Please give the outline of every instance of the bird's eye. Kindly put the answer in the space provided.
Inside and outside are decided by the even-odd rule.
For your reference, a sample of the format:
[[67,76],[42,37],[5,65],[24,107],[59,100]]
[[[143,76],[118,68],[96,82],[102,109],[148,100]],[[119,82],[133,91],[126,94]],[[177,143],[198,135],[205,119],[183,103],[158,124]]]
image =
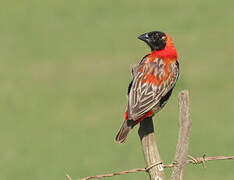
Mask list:
[[161,37],[162,40],[166,40],[166,36],[162,36],[164,37]]

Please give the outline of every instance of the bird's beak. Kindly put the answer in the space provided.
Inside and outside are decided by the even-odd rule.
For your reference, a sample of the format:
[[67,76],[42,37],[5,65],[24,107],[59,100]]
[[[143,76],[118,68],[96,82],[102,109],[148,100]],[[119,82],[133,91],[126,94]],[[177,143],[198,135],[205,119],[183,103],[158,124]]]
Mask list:
[[146,33],[141,35],[137,38],[143,41],[148,42],[149,39],[148,34],[149,33]]

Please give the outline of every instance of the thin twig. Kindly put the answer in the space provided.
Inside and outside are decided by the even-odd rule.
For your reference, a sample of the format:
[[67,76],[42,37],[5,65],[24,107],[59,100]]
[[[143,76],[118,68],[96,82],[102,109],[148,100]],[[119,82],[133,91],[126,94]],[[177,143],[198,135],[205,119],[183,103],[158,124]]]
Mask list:
[[191,125],[191,120],[189,112],[189,94],[187,90],[183,90],[185,91],[181,91],[178,96],[179,104],[179,131],[178,142],[176,147],[176,151],[174,159],[174,162],[178,163],[177,164],[177,165],[173,167],[172,175],[171,180],[183,180],[184,174],[184,169],[186,165],[186,161],[188,154],[189,144],[189,140]]
[[[146,168],[137,168],[133,169],[122,171],[112,173],[108,174],[97,175],[85,177],[77,180],[82,180],[97,179],[108,177],[112,177],[118,175],[123,175],[129,173],[135,173],[139,172],[146,171]],[[234,156],[211,156],[207,157],[201,156],[203,157],[198,157],[191,159],[187,160],[186,163],[189,164],[201,164],[207,161],[224,160],[230,160],[234,159]],[[174,163],[170,163],[172,164],[162,164],[163,168],[171,168],[177,165]],[[68,175],[66,175],[68,180],[72,180],[72,178]]]
[[72,180],[72,177],[71,179],[70,175],[67,174],[66,176],[68,180]]

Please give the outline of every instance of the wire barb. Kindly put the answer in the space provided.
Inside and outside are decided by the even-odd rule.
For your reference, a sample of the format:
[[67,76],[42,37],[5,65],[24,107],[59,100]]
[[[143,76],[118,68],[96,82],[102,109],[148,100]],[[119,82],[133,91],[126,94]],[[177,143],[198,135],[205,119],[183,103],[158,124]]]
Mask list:
[[191,155],[187,155],[187,157],[191,159],[193,164],[198,164],[198,160],[192,156]]

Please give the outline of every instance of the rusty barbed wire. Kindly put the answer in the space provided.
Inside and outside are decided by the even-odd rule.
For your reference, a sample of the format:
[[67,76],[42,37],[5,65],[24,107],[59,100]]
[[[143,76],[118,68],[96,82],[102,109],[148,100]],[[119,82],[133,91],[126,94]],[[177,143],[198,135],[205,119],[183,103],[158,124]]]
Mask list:
[[[130,173],[135,173],[144,171],[148,171],[151,168],[159,164],[160,163],[156,163],[156,164],[149,166],[151,167],[141,168],[135,168],[133,169],[116,172],[114,172],[112,173],[99,175],[89,176],[83,178],[77,179],[80,180],[98,179],[99,179],[107,177],[111,177],[119,175],[122,175]],[[229,160],[234,159],[234,156],[210,156],[206,157],[205,153],[202,157],[197,157],[195,158],[189,155],[188,157],[191,158],[187,160],[187,164],[202,164],[204,168],[205,167],[205,163],[206,161],[223,160]],[[170,164],[162,164],[163,168],[171,168],[175,166],[176,166],[176,162],[174,162]],[[66,176],[68,180],[72,180],[72,178],[67,174]]]

